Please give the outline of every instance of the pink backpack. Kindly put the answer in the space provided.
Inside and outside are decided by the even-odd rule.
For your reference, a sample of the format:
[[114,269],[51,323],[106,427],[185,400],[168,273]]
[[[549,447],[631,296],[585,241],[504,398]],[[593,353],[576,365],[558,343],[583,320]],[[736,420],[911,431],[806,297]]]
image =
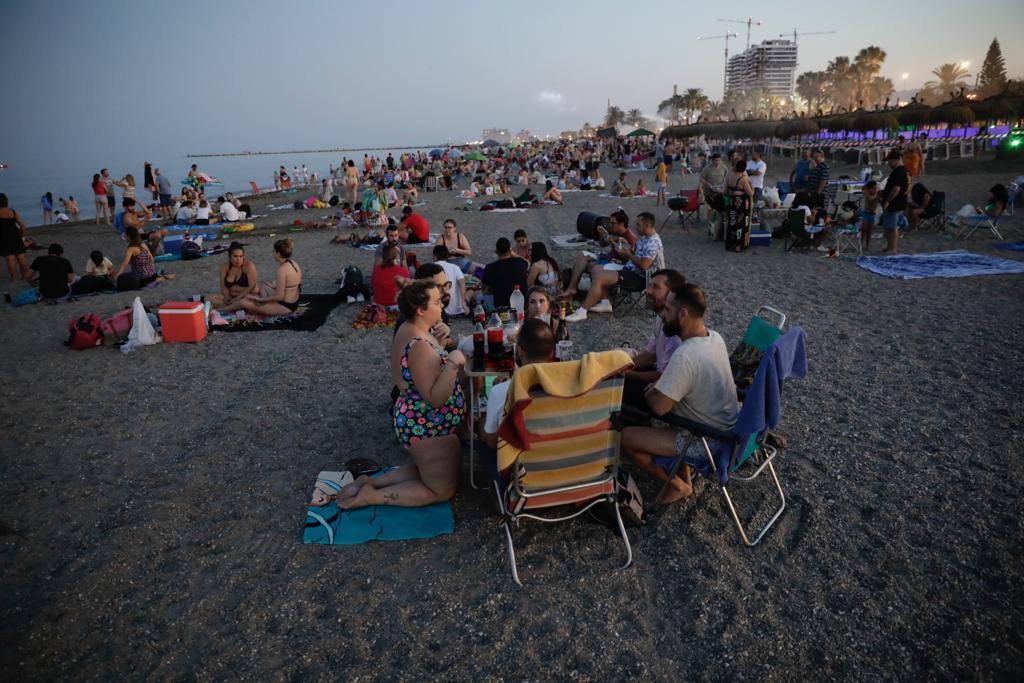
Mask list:
[[129,333],[133,324],[133,312],[131,308],[127,308],[102,321],[101,326],[104,343],[110,345],[116,344],[127,339]]

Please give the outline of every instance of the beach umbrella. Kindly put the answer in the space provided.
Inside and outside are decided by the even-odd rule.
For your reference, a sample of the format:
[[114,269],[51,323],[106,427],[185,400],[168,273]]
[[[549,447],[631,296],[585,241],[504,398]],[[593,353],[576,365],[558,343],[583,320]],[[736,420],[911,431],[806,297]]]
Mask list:
[[483,153],[473,151],[464,155],[465,160],[481,161],[485,161],[487,158]]
[[1014,108],[1005,98],[997,97],[978,102],[972,103],[971,108],[979,119],[988,121],[1003,120],[1009,120],[1014,114]]
[[820,127],[817,122],[811,119],[792,119],[783,122],[778,125],[775,131],[776,136],[782,138],[787,138],[800,137],[810,135],[815,135],[820,132]]
[[911,103],[904,107],[898,109],[894,114],[899,124],[918,126],[928,123],[933,108],[920,103]]
[[432,157],[439,157],[443,156],[444,152],[440,148],[436,148],[429,151],[429,156]]
[[959,124],[968,124],[973,122],[976,118],[973,110],[969,107],[963,104],[950,103],[939,106],[932,111],[930,117],[931,122],[936,123]]
[[640,137],[653,136],[656,134],[644,128],[638,128],[630,133],[625,137]]
[[853,119],[852,124],[852,129],[859,132],[865,132],[883,130],[894,130],[899,128],[899,122],[895,116],[888,112],[859,112]]
[[463,157],[464,153],[460,150],[456,148],[454,148],[450,150],[449,149],[448,154],[449,158],[456,158]]

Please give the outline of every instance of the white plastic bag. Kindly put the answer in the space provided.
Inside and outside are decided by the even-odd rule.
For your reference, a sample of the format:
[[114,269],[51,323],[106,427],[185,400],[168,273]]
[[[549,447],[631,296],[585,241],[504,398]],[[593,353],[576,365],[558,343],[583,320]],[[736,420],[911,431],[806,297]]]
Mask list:
[[129,343],[136,347],[155,344],[161,341],[149,319],[140,298],[136,297],[133,302],[133,325],[128,336]]

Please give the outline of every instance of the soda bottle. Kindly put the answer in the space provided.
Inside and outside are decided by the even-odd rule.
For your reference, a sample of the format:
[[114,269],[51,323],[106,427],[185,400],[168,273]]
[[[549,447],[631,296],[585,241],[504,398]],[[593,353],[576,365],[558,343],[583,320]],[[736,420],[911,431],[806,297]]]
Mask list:
[[473,357],[476,359],[483,359],[485,356],[485,331],[481,322],[477,322],[473,331]]
[[516,311],[516,318],[525,311],[525,304],[524,297],[520,289],[519,285],[515,285],[513,293],[509,297],[510,306]]
[[501,358],[504,353],[504,335],[501,323],[496,312],[491,315],[486,331],[486,335],[488,351],[488,356],[493,360],[497,360]]
[[474,310],[474,322],[479,324],[482,326],[486,321],[486,315],[483,307],[481,303],[478,303]]

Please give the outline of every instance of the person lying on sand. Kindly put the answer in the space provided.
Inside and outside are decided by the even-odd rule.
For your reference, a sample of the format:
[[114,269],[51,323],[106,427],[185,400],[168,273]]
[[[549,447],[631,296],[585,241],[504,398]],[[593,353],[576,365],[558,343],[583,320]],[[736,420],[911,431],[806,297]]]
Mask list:
[[[664,324],[664,334],[668,337],[678,336],[681,341],[660,378],[648,386],[644,395],[648,409],[657,416],[671,412],[679,416],[726,431],[734,426],[739,410],[735,386],[729,362],[729,353],[721,336],[705,327],[704,316],[708,306],[706,295],[699,286],[689,283],[673,288],[660,315]],[[702,443],[685,431],[672,428],[631,426],[623,430],[622,448],[638,467],[655,478],[667,481],[667,473],[653,462],[653,458],[683,456],[694,461],[706,457]],[[659,502],[667,504],[692,494],[691,467],[685,464],[673,479]],[[709,438],[709,446],[714,453],[720,444]]]

